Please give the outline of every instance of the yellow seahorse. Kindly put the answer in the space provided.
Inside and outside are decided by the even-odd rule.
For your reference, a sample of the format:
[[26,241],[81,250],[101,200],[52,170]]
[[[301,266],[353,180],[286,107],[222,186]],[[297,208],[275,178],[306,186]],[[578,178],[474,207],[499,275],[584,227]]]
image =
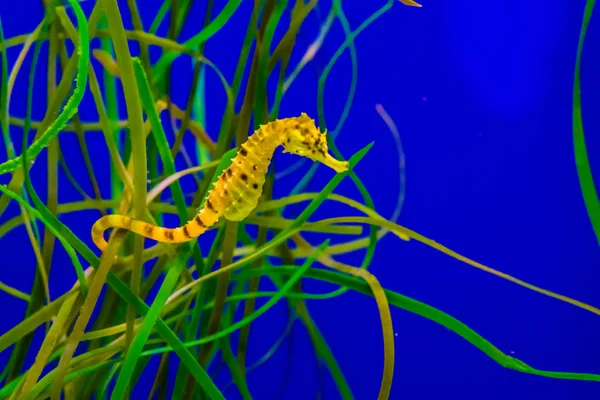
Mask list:
[[313,120],[304,112],[298,117],[280,119],[267,123],[254,132],[241,147],[230,165],[214,183],[214,188],[208,192],[204,206],[195,217],[184,225],[176,228],[167,228],[154,225],[126,216],[114,214],[103,216],[94,223],[91,233],[93,241],[102,252],[106,249],[107,243],[104,237],[104,231],[110,228],[122,228],[159,242],[174,243],[182,243],[199,236],[209,229],[222,216],[231,221],[242,221],[257,206],[265,180],[265,176],[274,153],[279,146],[283,146],[283,153],[293,153],[322,163],[340,173],[348,170],[348,162],[338,160],[329,155],[325,132],[321,133]]

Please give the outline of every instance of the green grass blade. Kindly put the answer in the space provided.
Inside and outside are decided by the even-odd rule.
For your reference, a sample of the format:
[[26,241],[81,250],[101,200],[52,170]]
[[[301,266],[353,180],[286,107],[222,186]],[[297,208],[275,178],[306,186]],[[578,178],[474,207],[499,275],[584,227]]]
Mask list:
[[[108,29],[112,39],[126,104],[131,145],[136,150],[132,152],[134,190],[132,194],[134,218],[138,220],[143,220],[146,212],[147,175],[146,137],[144,131],[144,125],[139,93],[128,43],[117,0],[107,0],[103,3],[108,24]],[[134,259],[131,276],[131,288],[134,294],[138,295],[141,284],[143,264],[142,257],[145,237],[136,234],[133,239]],[[128,328],[125,342],[130,343],[133,339],[133,327],[132,322],[135,318],[135,311],[130,307],[127,313]]]
[[[148,312],[144,321],[132,343],[130,348],[126,355],[120,372],[117,379],[111,398],[115,400],[122,399],[133,375],[136,364],[143,350],[145,344],[153,329],[156,321],[159,317],[166,302],[176,284],[182,269],[184,268],[184,261],[189,254],[181,252],[175,262],[175,266],[170,268],[157,294],[153,303]],[[207,373],[197,362],[195,358],[193,358],[195,368],[190,370],[198,383],[212,398],[220,399],[224,398]]]
[[2,291],[12,296],[23,300],[27,302],[29,302],[30,298],[31,297],[27,294],[0,281],[0,291]]
[[[549,371],[532,368],[522,361],[506,354],[465,324],[457,319],[442,311],[426,304],[388,289],[383,289],[390,304],[433,321],[457,334],[472,344],[503,367],[525,373],[559,379],[593,381],[600,381],[600,375],[596,374]],[[347,287],[356,292],[372,297],[372,293],[367,283],[357,278],[334,271],[321,269],[310,269],[306,271],[305,276]],[[267,267],[260,270],[250,270],[245,273],[252,274],[256,273],[265,274],[282,274],[290,276],[296,272],[296,268],[288,266]]]
[[167,12],[169,11],[170,7],[170,2],[167,0],[165,0],[161,6],[150,27],[149,32],[150,33],[154,35],[155,35],[158,28],[162,22]]
[[270,57],[270,50],[275,31],[287,6],[287,1],[281,1],[276,5],[273,13],[270,17],[263,36],[259,53],[259,57],[257,79],[257,85],[255,105],[255,121],[254,121],[256,128],[261,122],[268,122],[263,120],[263,115],[268,118],[268,116],[263,114],[268,112],[268,107],[266,95],[266,91],[268,75],[268,68],[267,68]]
[[219,348],[221,351],[222,356],[230,371],[233,379],[241,395],[243,400],[252,400],[253,398],[248,388],[247,383],[238,366],[234,355],[231,349],[231,344],[227,337],[222,337],[219,342]]
[[36,218],[40,220],[60,241],[72,262],[76,272],[76,274],[82,288],[82,293],[87,293],[87,282],[85,278],[85,273],[76,253],[71,245],[49,221],[37,210],[30,205],[28,203],[15,193],[11,191],[4,185],[0,185],[0,192],[1,192],[17,202]]
[[[0,71],[2,78],[0,85],[0,127],[4,140],[7,152],[7,158],[15,158],[14,148],[10,137],[9,124],[8,99],[8,68],[7,51],[2,51],[1,56],[1,69]],[[0,45],[3,49],[5,43],[2,23],[2,19],[0,17]]]
[[591,169],[589,162],[585,140],[583,123],[581,99],[581,61],[584,43],[587,30],[593,11],[595,0],[587,0],[584,13],[583,20],[578,43],[575,69],[574,80],[572,117],[574,150],[578,176],[582,193],[587,210],[588,215],[598,242],[600,245],[600,202],[594,182]]
[[[342,9],[340,0],[335,0],[334,5],[337,16],[343,26],[346,38],[335,53],[323,71],[319,79],[319,85],[317,97],[319,120],[321,126],[325,126],[324,107],[324,90],[326,81],[328,76],[335,64],[346,48],[349,48],[352,62],[352,78],[350,88],[342,114],[334,130],[331,131],[331,140],[336,137],[347,117],[354,96],[357,76],[357,59],[354,41],[359,34],[378,18],[393,6],[393,0],[389,0],[386,4],[374,13],[362,23],[359,26],[356,30],[351,31],[348,22]],[[320,165],[313,163],[308,171],[292,190],[291,195],[296,194],[304,189]]]
[[[295,268],[294,274],[285,283],[281,289],[262,306],[250,315],[233,324],[229,325],[226,329],[200,339],[185,343],[186,347],[194,346],[211,342],[226,336],[246,325],[262,315],[272,307],[294,286],[296,282],[302,278],[319,256],[325,250],[329,243],[329,239],[327,239],[306,259],[302,266]],[[144,352],[144,355],[150,355],[159,354],[170,350],[170,348],[160,348]]]
[[[196,48],[201,44],[205,42],[220,30],[230,18],[241,4],[243,0],[229,0],[219,15],[199,33],[182,44],[187,48],[192,50]],[[163,54],[153,67],[153,84],[156,84],[163,79],[168,67],[181,54],[176,52],[168,52]]]
[[[78,64],[75,90],[65,105],[62,111],[49,127],[45,131],[32,145],[27,148],[27,157],[30,162],[38,155],[65,126],[75,113],[83,97],[87,83],[87,66],[89,62],[89,36],[86,18],[79,4],[74,0],[69,0],[77,19],[78,24],[79,42],[77,48],[77,53],[79,57]],[[10,173],[20,166],[21,158],[15,157],[0,164],[0,174]]]

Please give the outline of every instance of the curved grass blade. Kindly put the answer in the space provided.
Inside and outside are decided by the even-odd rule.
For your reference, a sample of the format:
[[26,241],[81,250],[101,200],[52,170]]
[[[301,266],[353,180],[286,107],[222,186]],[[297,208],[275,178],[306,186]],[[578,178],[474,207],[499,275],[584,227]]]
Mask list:
[[[83,97],[87,83],[87,66],[89,62],[89,35],[86,18],[79,4],[74,0],[69,0],[77,19],[78,24],[79,42],[77,48],[78,57],[79,55],[75,90],[65,105],[62,111],[50,126],[46,130],[32,145],[27,148],[27,157],[31,162],[51,141],[74,115]],[[21,161],[20,157],[15,157],[0,164],[0,174],[10,173],[19,167]]]
[[598,242],[600,245],[600,203],[594,182],[588,157],[584,134],[581,99],[581,60],[586,33],[593,11],[595,0],[587,0],[584,13],[582,25],[579,37],[575,67],[573,95],[573,108],[572,115],[574,151],[579,181],[587,212]]
[[2,291],[16,298],[18,298],[28,302],[30,301],[30,296],[27,294],[0,281],[0,291]]
[[[405,310],[431,320],[447,328],[468,341],[503,367],[525,373],[559,379],[591,381],[600,382],[600,375],[596,374],[548,371],[533,368],[522,361],[506,354],[465,324],[448,314],[431,306],[388,289],[384,289],[385,295],[391,305]],[[337,272],[321,269],[310,269],[305,272],[305,276],[347,287],[364,295],[373,296],[368,284],[360,279]],[[284,274],[289,276],[295,274],[295,268],[286,266],[279,266],[260,270],[248,270],[247,273],[274,274]]]
[[[2,76],[2,79],[0,83],[0,126],[6,147],[7,147],[7,158],[15,158],[14,148],[12,145],[12,141],[10,137],[8,116],[8,68],[7,51],[2,51],[1,58],[1,68],[0,72]],[[0,17],[0,46],[4,47],[4,43],[5,43],[2,23],[2,19]]]
[[[134,219],[143,220],[146,213],[147,171],[146,139],[141,105],[139,97],[139,92],[124,26],[117,0],[105,0],[103,4],[110,34],[112,39],[120,74],[123,92],[125,98],[131,145],[136,150],[132,152],[133,178],[134,190],[132,194]],[[135,234],[133,239],[134,261],[130,282],[131,289],[136,296],[139,292],[141,283],[143,263],[142,256],[145,238]],[[128,307],[127,314],[127,319],[129,323],[126,342],[130,343],[133,339],[133,327],[131,323],[135,318],[135,313],[132,307]],[[65,365],[61,356],[61,364]],[[99,280],[98,275],[94,282]],[[111,265],[107,265],[107,270]]]
[[[229,0],[218,16],[208,25],[193,37],[183,43],[183,46],[191,50],[195,50],[199,45],[205,42],[220,30],[230,18],[241,4],[243,0]],[[153,85],[161,82],[169,66],[181,53],[174,52],[170,51],[163,54],[153,67]]]
[[[12,69],[10,76],[8,74],[7,55],[5,51],[2,52],[2,86],[0,90],[0,127],[3,133],[8,158],[14,158],[15,154],[12,140],[10,136],[10,129],[8,125],[10,97],[18,73],[33,41],[36,40],[31,70],[35,69],[40,50],[40,44],[39,35],[41,30],[45,31],[47,23],[47,16],[45,15],[43,20],[32,34],[28,35],[23,47]],[[50,292],[48,284],[48,279],[42,254],[39,244],[41,241],[38,226],[23,206],[19,206],[22,218],[35,255],[37,267],[32,290],[33,295],[29,297],[26,313],[26,317],[37,309],[42,301],[40,287],[43,287],[43,293],[48,301],[50,301]],[[11,379],[22,367],[22,360],[27,351],[31,336],[26,334],[19,339],[0,375],[0,382],[6,378]],[[19,184],[13,185],[17,182],[11,182],[10,189],[21,191],[24,199],[29,205],[29,201],[26,191]],[[28,110],[30,110],[30,99],[33,86],[33,78],[30,75],[28,95]],[[2,28],[0,25],[0,43],[4,43]],[[8,198],[4,197],[1,201]]]
[[[317,97],[317,108],[320,126],[325,126],[324,107],[324,89],[327,78],[331,70],[346,48],[349,48],[352,64],[352,76],[350,88],[342,114],[334,130],[327,137],[332,139],[328,141],[333,144],[333,139],[336,137],[347,117],[355,92],[357,76],[357,59],[354,41],[358,35],[372,23],[390,9],[393,4],[393,0],[388,0],[388,2],[363,22],[353,31],[350,29],[348,21],[343,12],[340,0],[334,0],[334,5],[337,16],[344,30],[346,38],[342,44],[334,54],[322,73],[319,79],[319,85]],[[291,191],[292,195],[298,193],[304,189],[316,171],[318,165],[314,163]]]
[[[294,274],[286,282],[281,289],[262,306],[247,317],[239,321],[216,333],[203,338],[185,343],[185,347],[190,347],[211,342],[226,336],[239,329],[243,326],[251,322],[263,314],[276,304],[294,285],[299,280],[300,280],[328,245],[330,239],[327,239],[306,259],[302,266],[295,268]],[[171,349],[166,348],[159,348],[144,352],[143,355],[152,355],[162,353]]]

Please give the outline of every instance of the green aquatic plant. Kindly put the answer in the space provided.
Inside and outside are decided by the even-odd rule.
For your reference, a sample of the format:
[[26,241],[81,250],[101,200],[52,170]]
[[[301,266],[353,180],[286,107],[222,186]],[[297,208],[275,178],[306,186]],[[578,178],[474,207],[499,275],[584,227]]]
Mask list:
[[598,242],[600,245],[600,202],[594,182],[588,157],[584,134],[582,109],[581,100],[581,59],[586,35],[588,27],[594,8],[595,0],[587,0],[586,4],[578,43],[574,76],[573,101],[573,110],[572,115],[574,151],[578,175],[581,189],[588,215]]
[[[401,192],[395,214],[390,220],[376,212],[369,192],[353,168],[368,152],[372,143],[348,157],[350,169],[334,176],[318,193],[304,191],[318,168],[314,163],[289,195],[273,200],[273,185],[286,174],[267,173],[265,187],[258,206],[242,221],[221,221],[199,239],[175,245],[160,243],[147,247],[143,237],[118,229],[111,233],[107,249],[99,256],[57,216],[82,211],[123,214],[160,226],[166,217],[178,216],[180,226],[195,216],[214,180],[225,171],[251,131],[279,118],[279,108],[296,76],[309,64],[337,19],[346,37],[319,77],[317,101],[319,127],[326,129],[324,93],[327,76],[341,55],[348,49],[352,63],[352,79],[341,117],[328,136],[328,148],[341,160],[335,139],[344,140],[342,130],[355,94],[358,59],[354,39],[396,3],[390,0],[352,31],[340,0],[334,0],[320,34],[295,67],[290,65],[298,31],[318,2],[255,1],[233,79],[228,78],[203,53],[203,47],[236,13],[242,1],[230,0],[213,19],[213,2],[209,0],[203,25],[185,42],[179,38],[193,2],[165,2],[146,31],[135,1],[126,2],[134,30],[127,30],[117,0],[96,1],[87,16],[78,1],[46,2],[45,17],[31,34],[5,38],[0,20],[1,73],[0,122],[8,159],[0,164],[0,174],[10,175],[10,183],[0,186],[0,215],[13,200],[21,212],[0,225],[0,238],[24,224],[38,266],[30,294],[0,282],[0,291],[28,303],[23,320],[0,336],[0,352],[10,351],[9,361],[0,372],[0,399],[62,398],[126,398],[153,356],[160,360],[150,395],[167,393],[170,353],[180,360],[176,370],[173,398],[226,398],[206,370],[217,363],[218,353],[243,399],[253,398],[247,383],[248,374],[278,350],[280,339],[257,365],[247,365],[245,358],[253,321],[267,313],[280,300],[288,303],[289,324],[299,320],[309,334],[317,358],[330,373],[342,398],[352,399],[352,389],[308,309],[307,300],[328,300],[350,290],[375,299],[381,321],[384,357],[383,375],[378,398],[389,399],[394,371],[395,354],[390,306],[400,308],[434,321],[461,336],[503,367],[550,378],[600,381],[600,375],[539,370],[505,353],[467,326],[439,309],[384,288],[370,269],[377,242],[391,232],[399,241],[419,242],[467,264],[537,292],[600,315],[598,308],[538,287],[479,263],[397,223],[404,196]],[[573,111],[575,150],[582,188],[593,226],[598,234],[598,204],[585,149],[579,97],[579,69],[583,40],[594,2],[588,0],[577,57]],[[216,141],[205,131],[206,97],[204,91],[207,67],[216,75],[227,97]],[[101,198],[95,166],[89,155],[89,132],[101,132],[110,156],[110,198]],[[75,179],[59,146],[58,135],[75,133],[94,193],[90,196]],[[56,238],[69,256],[77,279],[69,290],[57,297],[49,284]],[[42,121],[32,121],[34,78],[42,45],[48,45],[49,57],[47,88],[48,104]],[[178,57],[189,57],[193,62],[193,80],[186,105],[178,105],[171,97],[171,68]],[[23,64],[33,45],[26,114],[22,119],[10,114],[10,94]],[[40,199],[28,172],[41,151],[47,151],[47,203]],[[323,201],[347,206],[363,216],[340,216],[308,221]],[[58,203],[58,168],[84,200]],[[194,136],[197,165],[176,171],[175,156],[190,157],[182,138],[190,133]],[[88,92],[98,113],[98,121],[84,122],[79,119],[79,106]],[[302,288],[305,279],[327,282],[339,287],[328,293],[309,293]],[[351,179],[362,198],[356,200],[332,192],[345,179]],[[361,249],[367,250],[359,267],[339,262],[337,256]],[[398,143],[401,175],[404,167],[399,133],[381,105],[376,107]],[[304,232],[355,238],[332,245],[329,238],[314,246]],[[10,127],[22,127],[22,153],[15,154]],[[282,217],[287,206],[309,202],[294,220]],[[190,176],[197,185],[189,202],[180,181]],[[174,125],[172,145],[159,115],[166,112]],[[117,88],[122,87],[127,119],[119,115]],[[8,48],[21,48],[9,74]],[[34,331],[44,330],[42,346],[31,346]],[[162,49],[160,59],[151,63],[149,47]],[[259,291],[260,281],[269,281],[276,291]],[[276,84],[275,93],[267,93],[267,83],[273,74]],[[168,22],[168,37],[157,36],[159,27]],[[139,54],[131,54],[130,42],[139,43]],[[275,34],[278,27],[286,28],[280,40]],[[199,241],[211,244],[204,255]],[[92,48],[93,38],[99,38],[99,48]],[[26,364],[27,356],[36,355],[32,364]],[[267,301],[257,308],[256,301],[262,297]],[[405,5],[419,6],[411,0],[404,0]],[[241,78],[248,69],[245,88]],[[168,188],[172,201],[163,196]],[[236,343],[231,334],[240,331]],[[55,82],[59,66],[61,81]]]

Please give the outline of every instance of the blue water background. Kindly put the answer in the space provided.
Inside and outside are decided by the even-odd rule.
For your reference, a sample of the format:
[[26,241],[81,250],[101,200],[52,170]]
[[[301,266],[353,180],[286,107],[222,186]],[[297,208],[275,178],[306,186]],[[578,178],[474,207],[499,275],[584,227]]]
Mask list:
[[[400,223],[469,257],[525,281],[594,305],[600,305],[600,252],[583,203],[574,161],[571,124],[572,87],[577,42],[585,1],[476,2],[423,0],[423,9],[404,7],[399,3],[357,37],[358,86],[350,114],[336,142],[346,158],[370,142],[376,144],[355,170],[373,196],[378,213],[391,217],[399,194],[398,148],[374,106],[380,102],[398,125],[406,157],[406,197]],[[370,269],[385,287],[431,305],[459,319],[507,353],[541,370],[600,373],[600,317],[475,269],[415,241],[404,242],[389,234],[380,243]],[[553,380],[505,369],[456,334],[422,317],[393,308],[396,362],[392,399],[598,399],[600,383]],[[383,357],[381,329],[374,299],[350,292],[331,300],[309,302],[310,311],[335,355],[357,399],[375,399],[380,384]],[[256,399],[315,399],[318,380],[308,332],[296,322],[290,354],[287,342],[267,364],[249,374],[249,386]],[[592,18],[583,58],[582,97],[588,149],[595,177],[600,176],[599,130],[600,82],[596,75],[600,67],[600,24]],[[344,38],[337,21],[313,64],[304,70],[283,101],[280,116],[292,116],[304,111],[316,117],[317,77]],[[22,226],[1,239],[1,281],[29,292],[36,262],[25,230]],[[206,56],[218,65],[231,83],[243,35],[253,2],[247,1],[206,47]],[[262,356],[286,327],[286,309],[283,302],[253,324],[248,359],[250,364]],[[2,2],[0,13],[7,38],[32,31],[43,17],[39,1]],[[337,124],[350,83],[350,57],[344,53],[326,84],[325,113],[330,130]],[[76,277],[62,246],[56,244],[50,281],[53,299],[69,289]],[[207,73],[207,130],[215,138],[226,99],[214,73]],[[74,133],[60,135],[61,147],[75,177],[88,193],[92,192]],[[109,197],[108,157],[100,132],[87,134],[103,197]],[[190,59],[181,56],[173,69],[173,100],[184,105],[192,78]],[[25,303],[0,292],[2,334],[24,317]],[[353,29],[385,2],[379,1],[344,1],[344,10]],[[90,226],[100,215],[97,211],[61,215],[61,220],[88,243]],[[30,54],[17,80],[11,102],[11,115],[24,117]],[[45,109],[45,69],[47,49],[44,45],[37,78],[34,119],[41,120]],[[293,66],[318,32],[317,13],[312,13],[297,42]],[[46,150],[37,159],[32,174],[37,192],[46,199]],[[147,398],[158,361],[156,357],[134,390],[134,398]],[[308,168],[308,164],[277,183],[275,197],[285,196]],[[181,36],[186,39],[200,28],[205,4],[197,4]],[[81,200],[60,170],[60,202]],[[140,12],[147,28],[161,2],[144,1]],[[319,191],[333,173],[322,167],[307,190]],[[83,121],[97,119],[89,92],[79,112]],[[340,214],[340,207],[328,202],[314,215],[317,219]],[[332,379],[326,374],[323,399],[338,399]],[[349,179],[336,192],[361,200]],[[278,156],[278,171],[298,161],[293,155]],[[306,290],[326,292],[333,286],[306,281]],[[14,126],[11,131],[19,155],[22,131]],[[284,393],[279,391],[289,363],[294,364]],[[2,216],[2,222],[19,213],[14,202]],[[120,3],[126,26],[131,26],[125,0]],[[358,265],[362,252],[341,259]],[[231,378],[222,372],[216,380],[222,388]],[[19,49],[9,49],[9,65],[15,62]],[[225,394],[228,399],[240,398],[231,386]],[[329,1],[319,6],[323,20],[329,8]],[[33,345],[40,346],[43,333],[38,329]],[[0,366],[9,359],[7,351],[0,354]],[[184,143],[193,154],[191,134]],[[190,179],[184,181],[184,189],[194,190]],[[209,237],[201,239],[203,249],[211,243]],[[87,15],[93,2],[82,3]],[[223,0],[214,2],[216,11],[223,7]],[[186,168],[180,155],[176,167]],[[153,48],[153,61],[161,54]]]

